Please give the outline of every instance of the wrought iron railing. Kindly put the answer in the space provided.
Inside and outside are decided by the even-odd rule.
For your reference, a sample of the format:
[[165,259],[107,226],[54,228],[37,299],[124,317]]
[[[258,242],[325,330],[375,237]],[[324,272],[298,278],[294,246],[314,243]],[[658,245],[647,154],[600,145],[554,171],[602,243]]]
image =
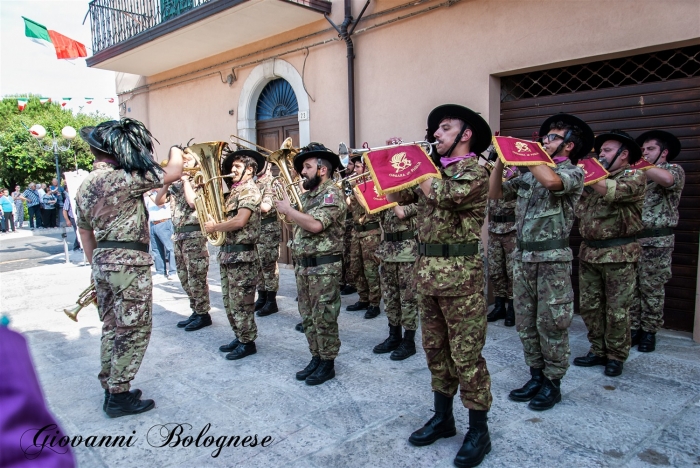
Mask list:
[[92,0],[89,5],[89,12],[91,24],[93,55],[107,48],[115,45],[137,35],[192,9],[209,2],[213,0]]

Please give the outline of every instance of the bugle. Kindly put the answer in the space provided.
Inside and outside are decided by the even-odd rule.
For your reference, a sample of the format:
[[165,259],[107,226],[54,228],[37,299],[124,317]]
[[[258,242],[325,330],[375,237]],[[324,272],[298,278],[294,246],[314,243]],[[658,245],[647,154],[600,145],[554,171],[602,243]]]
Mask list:
[[341,142],[339,146],[339,155],[341,159],[345,156],[363,155],[371,151],[390,149],[394,148],[398,146],[413,145],[421,146],[430,157],[433,154],[434,148],[438,143],[437,142],[421,141],[406,142],[396,139],[393,141],[398,141],[397,143],[378,147],[369,147],[365,142],[363,148],[349,148],[345,143]]
[[76,306],[72,308],[68,309],[69,308],[63,309],[64,313],[72,320],[76,322],[78,321],[77,318],[78,313],[85,307],[91,304],[97,305],[96,289],[95,288],[94,283],[91,283],[80,295],[76,302]]

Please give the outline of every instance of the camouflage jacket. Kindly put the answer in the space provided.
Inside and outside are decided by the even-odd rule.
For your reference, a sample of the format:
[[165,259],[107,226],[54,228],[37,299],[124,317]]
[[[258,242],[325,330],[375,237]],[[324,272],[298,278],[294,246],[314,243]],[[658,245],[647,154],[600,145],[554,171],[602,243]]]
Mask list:
[[[342,190],[337,187],[333,180],[328,180],[311,191],[302,194],[301,199],[303,206],[303,212],[311,216],[323,224],[323,231],[319,233],[313,233],[304,229],[297,225],[294,226],[294,240],[292,244],[292,249],[295,260],[305,257],[315,257],[333,255],[343,255],[345,228],[345,220],[347,207]],[[297,274],[310,275],[337,274],[341,272],[342,262],[338,262],[305,268],[301,267],[297,261]]]
[[[354,194],[350,196],[350,202],[349,208],[352,215],[354,225],[355,224],[364,225],[370,223],[380,223],[380,213],[369,214],[357,199]],[[366,237],[372,235],[380,235],[381,231],[379,227],[368,231],[363,231],[361,232],[355,229],[354,235],[360,238]]]
[[[227,219],[231,219],[237,215],[239,210],[243,208],[250,210],[251,214],[249,219],[245,226],[238,230],[226,232],[226,236],[225,245],[254,244],[258,243],[260,232],[260,212],[261,194],[252,178],[233,187],[226,200],[225,210]],[[218,257],[220,263],[225,264],[256,261],[257,257],[255,250],[239,252],[224,252],[222,247]]]
[[[82,229],[93,231],[97,241],[137,242],[150,245],[149,224],[143,194],[153,189],[163,186],[162,174],[154,176],[148,172],[144,177],[137,172],[128,173],[105,162],[94,162],[92,171],[85,179],[77,191],[76,198],[77,224]],[[127,249],[99,248],[94,251],[93,264],[152,265],[152,258],[149,252]]]
[[504,234],[512,232],[516,230],[515,221],[511,222],[494,222],[494,216],[511,216],[515,217],[516,200],[515,196],[508,199],[490,199],[488,202],[488,231],[495,234]]
[[256,184],[261,194],[261,204],[264,203],[270,204],[271,208],[268,212],[264,213],[261,212],[262,219],[265,219],[277,216],[274,200],[275,201],[273,185],[282,187],[281,185],[272,175],[269,168],[263,175],[257,177]]
[[184,186],[184,182],[179,180],[169,186],[168,190],[171,200],[172,221],[175,229],[173,236],[173,240],[181,240],[191,238],[203,237],[202,231],[180,232],[176,232],[177,228],[189,225],[199,226],[199,223],[196,210],[188,205],[185,195]]
[[[669,187],[664,187],[652,181],[647,181],[642,217],[644,229],[655,228],[676,227],[679,219],[678,207],[685,180],[684,170],[677,164],[664,163],[657,167],[667,170],[673,175],[674,183]],[[672,235],[639,239],[640,245],[651,247],[673,247],[675,236]]]
[[637,262],[641,253],[641,247],[637,241],[632,242],[624,245],[600,248],[595,248],[587,245],[585,240],[603,240],[619,238],[634,237],[642,228],[642,212],[646,179],[645,173],[640,170],[622,168],[610,175],[605,181],[607,189],[606,195],[602,196],[589,187],[585,189],[576,206],[576,214],[579,218],[579,229],[584,241],[581,245],[579,252],[579,259],[591,263],[606,263]]
[[[414,238],[401,241],[382,241],[376,251],[375,255],[383,261],[388,262],[414,262],[418,255],[417,243],[414,236]],[[380,223],[384,234],[388,234],[409,231],[415,231],[415,216],[417,212],[417,208],[415,204],[402,206],[405,214],[404,219],[399,219],[393,209],[387,209],[378,213],[380,216]]]
[[[433,179],[431,186],[432,192],[428,198],[419,187],[404,190],[398,193],[401,205],[416,203],[417,213],[415,219],[418,241],[422,243],[435,244],[467,244],[478,243],[481,251],[481,228],[485,219],[488,191],[489,175],[485,168],[479,165],[476,157],[470,157],[459,161],[441,170],[443,179]],[[443,257],[418,256],[414,270],[414,286],[421,294],[436,296],[463,296],[473,294],[483,290],[483,266],[481,254],[471,256]]]
[[[575,219],[574,207],[583,190],[584,174],[583,170],[570,162],[570,159],[557,164],[553,170],[560,178],[563,184],[563,190],[554,192],[547,189],[529,172],[519,177],[508,181],[503,184],[503,193],[506,201],[517,196],[516,211],[516,226],[518,239],[525,242],[536,242],[568,238]],[[569,261],[573,260],[573,254],[570,247],[540,251],[522,251],[516,247],[513,258],[526,262],[540,262]]]

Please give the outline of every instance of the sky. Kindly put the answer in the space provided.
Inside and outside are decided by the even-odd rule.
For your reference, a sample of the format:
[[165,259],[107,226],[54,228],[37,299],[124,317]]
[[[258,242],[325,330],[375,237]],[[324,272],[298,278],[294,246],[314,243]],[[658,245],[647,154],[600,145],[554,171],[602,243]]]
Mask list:
[[[114,72],[86,67],[85,59],[61,60],[57,59],[52,44],[43,46],[25,37],[23,16],[84,44],[87,48],[88,57],[92,55],[91,44],[90,19],[86,19],[85,24],[81,24],[88,10],[89,0],[0,0],[0,96],[30,93],[50,97],[54,100],[64,97],[73,98],[65,107],[79,113],[81,106],[84,112],[98,111],[114,118],[118,118],[118,99],[116,99],[115,76]],[[87,105],[85,101],[86,97],[94,98],[93,104]],[[109,104],[106,98],[114,98],[114,103]]]

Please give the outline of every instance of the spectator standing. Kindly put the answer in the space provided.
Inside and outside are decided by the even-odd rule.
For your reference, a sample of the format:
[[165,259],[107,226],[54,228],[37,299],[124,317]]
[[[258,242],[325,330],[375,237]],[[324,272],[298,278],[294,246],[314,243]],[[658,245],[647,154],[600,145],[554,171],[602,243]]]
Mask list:
[[15,206],[15,221],[16,227],[20,229],[23,227],[24,215],[24,201],[21,197],[22,193],[19,185],[17,185],[11,195]]
[[57,202],[56,201],[55,218],[55,226],[60,226],[61,212],[63,210],[59,209],[63,206],[64,198],[64,188],[59,185],[57,179],[53,177],[51,184],[48,189],[49,192],[53,194],[56,198]]
[[39,200],[40,202],[39,207],[40,215],[42,222],[40,226],[36,226],[40,228],[44,228],[48,227],[45,218],[45,206],[43,200],[43,198],[46,193],[45,189],[47,185],[39,183],[37,186],[37,191],[39,195]]
[[65,227],[72,227],[74,231],[75,237],[73,248],[74,252],[82,249],[78,239],[77,227],[71,207],[71,202],[68,191],[68,186],[66,185],[64,193],[64,201],[62,206],[62,210],[60,210],[65,221]]
[[4,219],[2,225],[2,232],[9,232],[10,230],[15,233],[15,226],[13,214],[13,201],[9,194],[9,189],[2,189],[2,196],[0,196],[0,206],[2,209]]
[[42,214],[43,224],[45,228],[52,228],[56,227],[56,219],[55,214],[57,201],[55,196],[50,191],[46,191],[42,198],[42,202],[44,209]]
[[33,182],[29,184],[28,190],[27,188],[20,197],[22,200],[27,202],[30,229],[35,230],[35,219],[36,221],[36,228],[42,228],[42,222],[40,214],[40,206],[41,200],[40,195],[35,183]]
[[156,274],[162,274],[169,280],[171,275],[176,275],[176,264],[172,238],[174,229],[171,217],[170,205],[167,203],[159,206],[155,203],[157,190],[153,190],[145,195],[145,199],[149,217],[151,252],[155,263]]

